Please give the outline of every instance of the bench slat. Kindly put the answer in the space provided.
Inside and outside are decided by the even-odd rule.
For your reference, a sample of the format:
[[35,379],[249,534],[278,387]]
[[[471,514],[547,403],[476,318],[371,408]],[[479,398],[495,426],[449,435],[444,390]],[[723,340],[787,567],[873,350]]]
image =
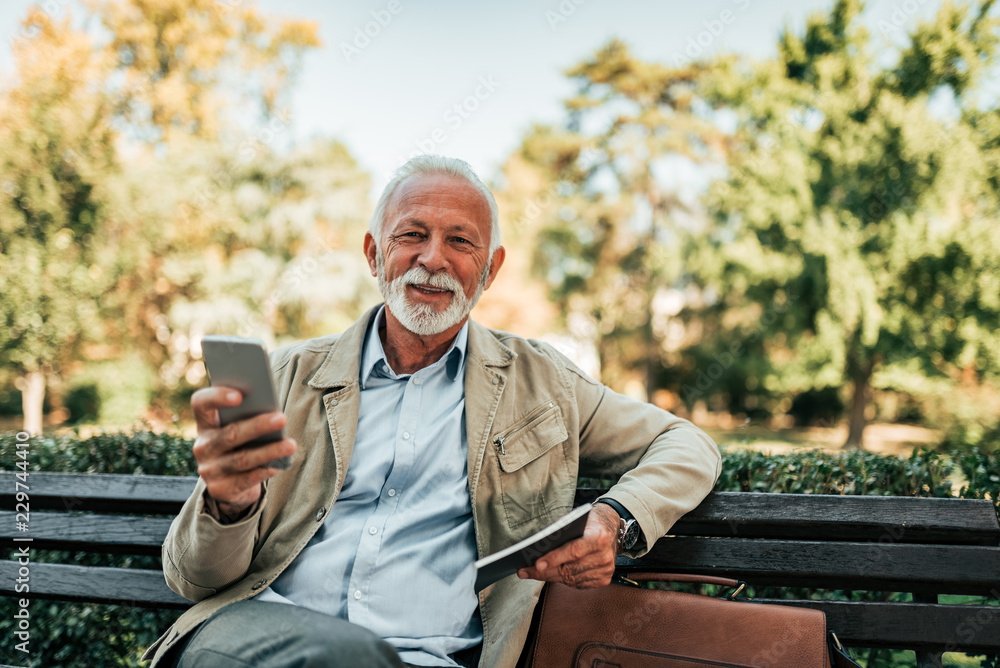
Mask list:
[[[975,545],[1000,545],[1000,527],[993,505],[987,500],[944,499],[904,497],[849,496],[714,492],[698,507],[679,521],[672,531],[680,535],[735,536],[749,538],[807,538],[815,540],[868,540]],[[32,509],[81,510],[175,515],[194,489],[196,478],[188,477],[97,474],[32,473],[28,476]],[[14,472],[0,472],[0,504],[13,508]],[[580,489],[577,496],[580,503],[595,499],[604,490]]]
[[[144,607],[184,609],[193,604],[167,588],[162,571],[138,569],[81,566],[31,562],[30,567],[29,584],[31,598],[119,604]],[[0,560],[0,595],[21,597],[25,594],[15,592],[16,581],[19,565],[16,561]]]
[[754,602],[788,605],[818,609],[826,612],[828,629],[833,630],[846,646],[934,651],[957,651],[958,647],[967,653],[995,652],[1000,634],[1000,606],[923,604],[900,602],[879,602],[754,599]]
[[25,533],[16,531],[15,513],[11,511],[0,511],[0,538],[7,540],[29,537],[33,540],[29,545],[34,549],[83,550],[94,552],[152,555],[158,556],[172,520],[168,518],[117,515],[77,514],[46,512],[32,512],[30,516],[30,532]]
[[1000,580],[1000,549],[979,546],[952,546],[745,539],[725,539],[681,536],[661,539],[640,561],[620,557],[618,564],[628,570],[652,570],[726,576],[745,580],[754,585],[800,586],[833,589],[849,589],[985,595],[998,596],[997,585]]
[[[51,473],[30,472],[27,479],[32,510],[84,510],[104,512],[120,512],[176,515],[195,487],[197,477],[146,475]],[[0,472],[0,503],[5,508],[14,508],[15,472]]]
[[[1000,546],[1000,525],[992,503],[986,500],[912,497],[893,497],[723,492],[713,492],[695,509],[680,519],[671,530],[672,534],[753,538],[804,538],[814,540],[880,541]],[[577,503],[591,502],[605,491],[584,488],[577,491]]]

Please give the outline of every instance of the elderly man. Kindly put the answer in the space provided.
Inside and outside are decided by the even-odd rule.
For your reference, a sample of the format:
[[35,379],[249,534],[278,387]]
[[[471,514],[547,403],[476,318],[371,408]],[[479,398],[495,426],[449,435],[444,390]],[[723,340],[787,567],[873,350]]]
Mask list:
[[[219,428],[218,408],[240,403],[239,393],[221,388],[201,389],[191,397],[199,433],[193,449],[200,477],[196,490],[173,523],[163,548],[164,574],[171,589],[196,602],[146,654],[166,666],[513,666],[518,660],[543,581],[561,581],[580,588],[608,585],[617,553],[641,554],[711,490],[720,468],[719,450],[702,431],[669,413],[618,394],[596,382],[548,345],[485,328],[467,319],[472,307],[494,280],[504,261],[495,198],[465,162],[436,156],[420,156],[403,165],[382,193],[363,247],[385,301],[344,332],[278,349],[270,355],[282,411]],[[572,508],[577,475],[625,474],[591,513],[583,537],[545,555],[531,567],[475,593],[474,560],[509,546],[553,522]],[[289,438],[256,450],[234,450],[241,444],[284,425]],[[291,455],[292,467],[285,471],[266,467],[270,461]]]

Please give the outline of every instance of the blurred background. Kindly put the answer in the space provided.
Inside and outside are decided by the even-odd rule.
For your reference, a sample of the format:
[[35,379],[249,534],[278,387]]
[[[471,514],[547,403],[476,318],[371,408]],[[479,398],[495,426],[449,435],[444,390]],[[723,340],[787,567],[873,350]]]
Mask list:
[[1000,440],[1000,132],[997,12],[991,2],[722,0],[700,3],[559,0],[494,3],[387,1],[340,3],[286,0],[5,0],[0,12],[0,365],[0,431],[23,428],[33,433],[125,428],[191,432],[188,396],[207,382],[199,343],[207,332],[259,337],[271,347],[343,329],[380,298],[360,251],[372,204],[394,168],[421,151],[465,158],[495,190],[508,263],[472,316],[487,325],[550,341],[609,386],[693,419],[721,440],[772,449],[860,447],[896,454],[916,446],[993,449]]
[[[717,0],[696,3],[589,0],[511,0],[489,4],[448,0],[42,0],[2,0],[0,15],[0,459],[28,468],[14,430],[31,431],[31,471],[192,475],[190,394],[207,383],[199,342],[209,332],[261,338],[270,347],[342,330],[381,299],[361,253],[368,217],[392,170],[422,151],[467,159],[496,192],[508,260],[472,316],[484,324],[550,342],[607,385],[695,420],[723,445],[724,465],[716,490],[988,498],[1000,509],[1000,11],[988,0],[954,3],[937,0]],[[34,666],[142,666],[140,656],[180,612],[49,600],[31,628]],[[91,565],[161,568],[154,556],[77,554],[71,560]],[[913,652],[871,649],[860,659],[869,668],[916,666]],[[996,666],[1000,660],[948,654],[944,665]],[[12,630],[14,599],[1,599],[0,631]],[[883,592],[846,592],[849,600],[882,600]],[[71,559],[42,550],[32,561]],[[0,663],[25,663],[11,648]]]

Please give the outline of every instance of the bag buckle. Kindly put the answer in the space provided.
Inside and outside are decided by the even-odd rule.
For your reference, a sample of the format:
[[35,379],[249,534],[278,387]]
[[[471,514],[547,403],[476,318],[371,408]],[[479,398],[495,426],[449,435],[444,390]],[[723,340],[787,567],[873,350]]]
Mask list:
[[616,572],[613,576],[611,582],[612,584],[616,584],[638,588],[640,587],[639,582],[628,578],[621,574]]
[[738,595],[747,587],[747,583],[739,579],[737,588],[728,595],[723,598],[730,601],[735,600]]

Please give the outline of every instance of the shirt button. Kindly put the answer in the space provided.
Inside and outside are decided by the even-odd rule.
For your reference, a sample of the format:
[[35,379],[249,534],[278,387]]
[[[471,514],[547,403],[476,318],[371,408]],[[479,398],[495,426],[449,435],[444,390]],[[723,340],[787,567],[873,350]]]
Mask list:
[[361,598],[362,594],[360,590],[356,590],[353,595],[355,600],[359,600]]
[[369,528],[369,532],[371,535],[375,535],[377,532],[377,528],[373,526]]
[[325,514],[325,509],[324,507],[320,507],[317,512],[316,515],[316,521],[318,522],[322,520]]
[[402,437],[404,440],[408,440],[410,437],[410,436],[409,432],[403,432]]
[[416,377],[414,377],[413,380],[414,385],[420,385],[421,383],[421,379]]
[[389,497],[395,496],[397,490],[390,488],[387,493]]

